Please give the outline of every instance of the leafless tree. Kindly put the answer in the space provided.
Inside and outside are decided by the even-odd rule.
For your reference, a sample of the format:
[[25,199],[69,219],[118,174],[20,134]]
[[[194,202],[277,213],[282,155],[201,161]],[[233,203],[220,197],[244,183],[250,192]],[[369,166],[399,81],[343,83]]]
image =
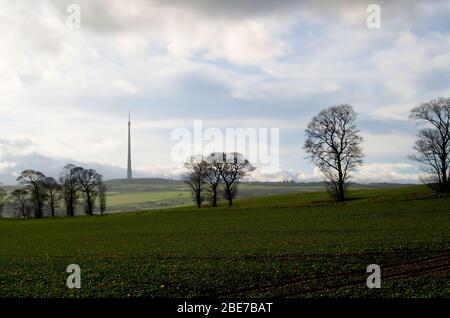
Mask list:
[[24,185],[29,188],[32,195],[35,207],[35,218],[43,218],[43,206],[45,199],[45,191],[43,185],[43,180],[45,179],[45,175],[41,172],[30,169],[26,170],[25,169],[17,179],[19,183]]
[[59,179],[62,186],[62,194],[66,209],[67,216],[74,216],[76,207],[79,197],[80,186],[75,170],[76,166],[72,164],[69,164],[64,167]]
[[203,159],[199,159],[192,157],[184,164],[188,171],[183,178],[183,180],[191,189],[196,204],[199,209],[203,201],[202,190],[203,192],[203,187],[205,183],[206,163]]
[[208,183],[210,192],[210,199],[212,207],[217,207],[218,195],[218,188],[221,181],[221,163],[216,162],[215,158],[216,156],[215,154],[211,154],[205,159],[206,163],[205,178],[206,183]]
[[28,198],[29,192],[24,188],[13,190],[10,195],[12,197],[14,205],[16,205],[18,210],[21,217],[26,218],[27,216],[27,208]]
[[423,181],[440,193],[450,193],[450,98],[439,98],[419,105],[411,110],[410,118],[411,118],[426,126],[418,132],[414,148],[417,153],[410,156],[411,159],[420,163],[423,169],[427,174]]
[[43,186],[46,192],[45,200],[44,202],[50,210],[51,212],[51,216],[55,218],[55,210],[58,206],[58,204],[60,199],[61,185],[52,177],[47,177],[43,179]]
[[106,196],[106,192],[107,190],[105,185],[102,181],[99,185],[99,204],[101,215],[103,215],[106,210],[106,203],[107,205]]
[[83,193],[85,201],[85,212],[89,215],[93,215],[95,206],[95,201],[98,194],[97,188],[102,181],[102,176],[93,169],[86,169],[82,167],[75,167],[74,172],[77,178],[78,182],[80,186],[80,191]]
[[224,183],[224,194],[226,199],[228,200],[229,206],[233,206],[233,200],[237,193],[237,186],[247,175],[247,174],[255,169],[248,160],[244,158],[242,154],[235,152],[230,153],[216,153],[214,156],[215,163],[220,172],[220,176]]
[[356,125],[357,114],[350,105],[337,105],[324,110],[314,117],[308,125],[305,131],[307,138],[304,145],[304,149],[309,155],[312,160],[325,176],[325,183],[328,190],[338,202],[345,200],[345,191],[347,186],[351,171],[358,166],[362,164],[363,155],[361,146],[362,140]]

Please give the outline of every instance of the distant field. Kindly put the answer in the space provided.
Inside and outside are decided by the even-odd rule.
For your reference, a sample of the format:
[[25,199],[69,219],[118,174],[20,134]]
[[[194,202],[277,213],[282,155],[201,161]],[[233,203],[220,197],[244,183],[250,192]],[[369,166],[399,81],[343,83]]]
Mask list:
[[[130,183],[123,179],[111,180],[105,181],[107,188],[107,209],[106,213],[113,213],[135,211],[143,211],[157,209],[189,206],[193,204],[191,193],[187,185],[182,181],[157,178],[143,178],[141,179],[135,179]],[[305,192],[324,191],[323,184],[319,182],[305,183],[277,182],[253,182],[249,183],[245,182],[238,185],[238,198],[244,198],[261,196]],[[395,188],[407,186],[402,184],[352,184],[350,188],[354,190],[363,189],[376,189]],[[16,207],[6,203],[3,209],[3,216],[10,216],[14,214]],[[59,202],[56,212],[56,216],[66,216],[63,202]],[[84,214],[83,207],[80,203],[77,208],[76,214],[80,215]],[[5,186],[6,191],[10,192],[17,188],[16,186]],[[50,213],[47,208],[43,213],[48,216]],[[219,191],[221,200],[223,194]],[[98,213],[98,204],[96,213]]]
[[[192,297],[196,296],[245,297],[276,296],[285,297],[450,297],[450,198],[437,198],[424,187],[376,190],[353,190],[349,201],[335,205],[324,192],[298,193],[240,199],[232,209],[222,205],[217,209],[187,207],[103,216],[29,220],[0,219],[0,297]],[[66,266],[73,263],[82,267],[82,289],[70,290],[65,287]],[[365,285],[367,264],[381,264],[382,272],[382,288],[369,290]]]
[[[128,183],[124,180],[112,180],[106,182],[108,190],[108,212],[140,211],[154,209],[185,206],[192,205],[192,197],[187,185],[181,181],[161,179],[135,179],[132,183]],[[320,191],[324,191],[322,183],[303,183],[275,182],[269,183],[254,182],[250,183],[243,183],[239,185],[238,197],[242,198],[268,195]],[[351,189],[363,189],[390,188],[404,186],[397,184],[371,184],[367,185],[359,184],[354,184]]]

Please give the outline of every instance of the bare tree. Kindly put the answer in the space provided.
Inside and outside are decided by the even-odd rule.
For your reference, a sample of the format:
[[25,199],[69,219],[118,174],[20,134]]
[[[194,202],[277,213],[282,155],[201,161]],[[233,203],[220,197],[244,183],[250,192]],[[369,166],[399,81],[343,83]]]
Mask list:
[[99,204],[101,215],[103,215],[106,210],[106,203],[107,205],[106,196],[106,192],[107,190],[105,185],[102,181],[99,185]]
[[224,194],[226,199],[228,200],[229,206],[233,206],[233,200],[237,193],[237,186],[247,175],[247,174],[255,169],[248,160],[244,158],[242,154],[235,152],[230,153],[219,153],[215,154],[214,162],[220,172],[220,176],[224,183]]
[[351,171],[358,166],[362,164],[363,155],[361,146],[362,140],[356,125],[357,114],[350,105],[337,105],[324,110],[314,117],[308,125],[305,131],[307,138],[304,145],[305,151],[309,154],[311,159],[325,176],[325,182],[327,189],[338,202],[345,200],[345,191],[347,186]]
[[416,120],[420,123],[426,125],[417,135],[417,139],[414,146],[414,150],[418,153],[410,156],[411,159],[420,163],[423,169],[427,174],[423,181],[440,193],[450,193],[450,98],[438,98],[438,99],[423,103],[411,110],[410,118]]
[[185,167],[189,170],[188,171],[183,178],[183,181],[191,188],[195,202],[198,208],[200,208],[203,201],[202,193],[205,182],[206,162],[202,159],[198,159],[191,157],[188,162],[185,163]]
[[86,169],[82,167],[77,167],[73,169],[77,179],[80,186],[80,191],[83,193],[85,201],[85,212],[89,215],[93,215],[95,206],[95,201],[98,194],[97,187],[102,181],[102,176],[93,169]]
[[45,191],[43,185],[43,180],[45,179],[45,175],[42,172],[29,169],[28,170],[24,170],[21,174],[17,179],[19,183],[24,185],[29,188],[34,202],[35,208],[35,218],[43,218],[43,205],[45,198]]
[[51,212],[51,216],[55,218],[55,210],[58,206],[59,201],[60,199],[61,185],[52,177],[46,177],[43,181],[43,186],[46,191],[45,201],[44,202],[50,210]]
[[79,197],[79,191],[80,187],[77,176],[75,172],[76,165],[69,164],[64,167],[59,179],[62,186],[62,194],[66,208],[66,212],[67,216],[74,216],[76,207]]
[[24,218],[28,217],[27,216],[27,208],[28,198],[29,192],[24,188],[13,190],[10,195],[13,199],[13,202],[19,212],[18,215]]
[[210,192],[210,199],[212,207],[217,207],[218,188],[221,181],[221,164],[215,161],[216,154],[211,154],[204,160],[206,161],[205,180],[208,183]]

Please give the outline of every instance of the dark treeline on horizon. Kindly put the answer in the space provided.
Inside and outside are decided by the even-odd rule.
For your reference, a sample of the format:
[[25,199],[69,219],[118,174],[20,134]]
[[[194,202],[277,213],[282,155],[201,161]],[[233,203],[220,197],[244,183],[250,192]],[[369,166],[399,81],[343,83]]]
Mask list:
[[19,187],[7,195],[3,189],[0,189],[0,208],[6,203],[9,204],[13,212],[13,216],[24,218],[34,218],[53,217],[57,216],[57,209],[62,208],[65,212],[65,216],[75,216],[79,206],[83,207],[83,212],[88,215],[94,215],[96,210],[96,202],[98,201],[100,214],[103,215],[106,209],[106,188],[103,182],[103,177],[93,169],[89,169],[71,164],[67,164],[61,172],[58,180],[52,177],[48,177],[42,172],[31,169],[27,169],[21,172],[17,179]]

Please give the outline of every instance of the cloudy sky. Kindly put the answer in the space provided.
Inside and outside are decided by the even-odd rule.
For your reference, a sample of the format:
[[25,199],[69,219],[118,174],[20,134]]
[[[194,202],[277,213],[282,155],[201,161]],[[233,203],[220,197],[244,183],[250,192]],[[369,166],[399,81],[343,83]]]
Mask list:
[[[353,105],[359,115],[359,126],[365,141],[365,165],[353,174],[356,181],[418,182],[418,171],[409,159],[417,128],[408,118],[409,110],[420,102],[443,96],[450,97],[450,1],[281,1],[253,0],[209,1],[205,0],[175,1],[98,1],[14,1],[0,0],[0,182],[11,184],[23,168],[34,168],[54,177],[66,162],[82,163],[96,168],[108,178],[123,177],[126,159],[128,109],[132,113],[133,163],[136,176],[177,176],[183,170],[171,161],[171,131],[182,126],[192,130],[194,120],[203,120],[203,127],[280,128],[280,170],[272,175],[254,175],[261,180],[294,179],[300,181],[314,180],[319,176],[302,149],[305,125],[315,113],[328,106],[344,103]],[[369,29],[366,24],[367,6],[375,2],[381,9],[381,29]],[[68,6],[73,2],[81,9],[80,29],[68,27]]]

